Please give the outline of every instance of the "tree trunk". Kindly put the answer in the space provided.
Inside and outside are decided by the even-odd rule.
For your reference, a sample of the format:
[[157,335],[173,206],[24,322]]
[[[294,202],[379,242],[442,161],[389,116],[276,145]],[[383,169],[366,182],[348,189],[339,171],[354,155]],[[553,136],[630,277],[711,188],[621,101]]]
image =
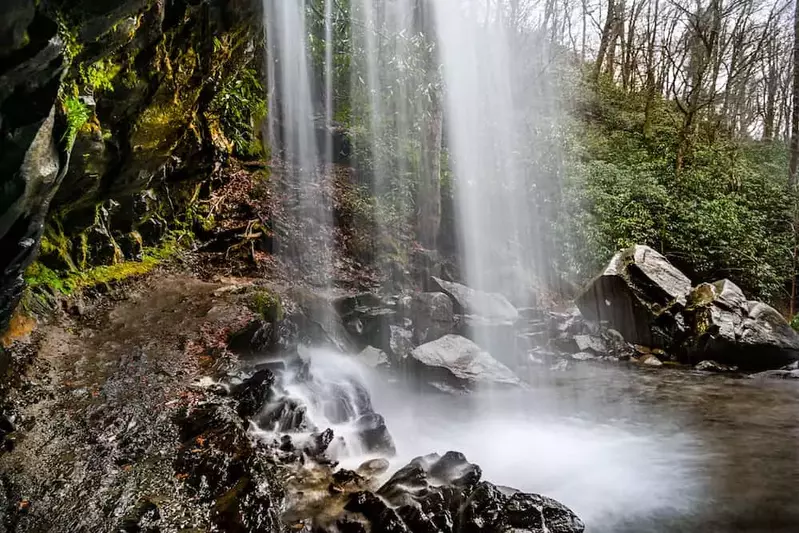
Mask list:
[[605,24],[602,31],[599,48],[593,74],[594,81],[598,81],[601,75],[604,59],[609,47],[614,28],[615,14],[616,10],[615,5],[615,0],[608,0],[608,12],[607,12]]
[[792,187],[797,187],[797,169],[799,166],[799,0],[796,4],[794,20],[794,37],[793,60],[794,65],[793,72],[793,107],[791,117],[791,155],[789,169],[789,182]]

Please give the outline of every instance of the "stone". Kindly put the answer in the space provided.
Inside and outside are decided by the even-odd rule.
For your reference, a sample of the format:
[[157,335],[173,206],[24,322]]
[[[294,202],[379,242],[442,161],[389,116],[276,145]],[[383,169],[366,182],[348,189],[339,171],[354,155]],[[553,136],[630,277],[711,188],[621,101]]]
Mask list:
[[571,359],[579,361],[585,361],[597,359],[597,357],[595,354],[586,352],[580,352],[570,355]]
[[453,300],[457,307],[456,312],[463,314],[474,315],[492,319],[514,322],[519,319],[519,314],[516,308],[502,295],[498,293],[490,293],[479,291],[457,283],[445,281],[436,277],[431,277],[436,285]]
[[412,317],[415,323],[415,341],[420,344],[433,341],[454,331],[455,327],[455,318],[453,302],[446,294],[439,292],[426,292],[414,295],[412,306]]
[[396,453],[395,445],[386,425],[385,420],[382,416],[374,412],[361,416],[355,423],[355,427],[364,450],[368,453],[378,453],[392,455]]
[[247,377],[244,381],[231,387],[231,396],[238,401],[238,414],[243,418],[249,418],[254,416],[266,406],[270,398],[275,377],[269,369],[264,369],[256,372],[251,376]]
[[[397,472],[377,491],[377,495],[394,509],[408,531],[413,533],[500,532],[529,533],[578,533],[584,531],[584,525],[573,512],[558,502],[544,496],[523,493],[514,489],[499,487],[483,480],[480,467],[469,462],[461,453],[451,451],[442,456],[432,454],[416,458]],[[381,520],[395,518],[382,510],[378,512],[371,511],[372,531],[384,531],[374,521],[374,516]],[[375,502],[368,507],[379,508]],[[366,496],[360,496],[362,502],[366,502]]]
[[638,362],[643,365],[655,367],[659,367],[664,366],[662,362],[658,357],[653,354],[645,354],[639,358]]
[[712,360],[724,365],[737,367],[749,371],[763,370],[780,368],[799,360],[799,336],[781,314],[765,303],[746,300],[741,290],[729,280],[722,280],[711,284],[705,282],[693,289],[689,296],[689,305],[685,311],[686,323],[692,335],[683,343],[684,356],[688,361],[703,360]]
[[516,386],[520,384],[519,378],[507,367],[495,359],[470,340],[458,335],[447,335],[437,340],[422,345],[411,351],[411,357],[418,365],[420,372],[431,384],[464,389],[473,388],[480,384],[510,386]]
[[768,379],[799,380],[799,370],[788,370],[778,369],[776,370],[771,370],[758,373],[752,375],[751,378]]
[[386,353],[372,346],[368,346],[357,355],[358,360],[371,367],[376,368],[387,365],[389,363],[389,359]]
[[588,286],[577,298],[577,304],[584,317],[595,322],[606,322],[620,333],[630,343],[662,348],[668,346],[680,333],[679,324],[675,317],[685,306],[687,297],[691,289],[691,281],[663,256],[651,248],[638,245],[617,253],[602,273],[591,281]]
[[403,327],[392,325],[390,329],[389,350],[394,359],[398,361],[405,359],[411,352],[415,346],[413,342],[413,332]]
[[574,340],[580,352],[589,352],[595,355],[600,356],[608,355],[609,350],[605,342],[601,337],[586,335],[575,335]]
[[694,368],[699,371],[710,372],[722,373],[729,372],[733,372],[737,371],[737,367],[732,367],[715,362],[717,361],[708,360],[704,360],[697,364]]
[[388,460],[384,458],[376,458],[362,463],[356,470],[359,475],[365,478],[371,478],[379,476],[386,472],[390,468],[390,464]]

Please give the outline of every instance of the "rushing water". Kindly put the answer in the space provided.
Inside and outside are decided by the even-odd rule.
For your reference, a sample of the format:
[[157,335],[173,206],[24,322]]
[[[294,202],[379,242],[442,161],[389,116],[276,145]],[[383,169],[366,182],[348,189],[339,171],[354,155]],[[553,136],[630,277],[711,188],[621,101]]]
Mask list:
[[[410,392],[403,381],[392,380],[363,366],[351,358],[322,350],[313,352],[310,371],[316,378],[311,386],[291,386],[291,393],[313,404],[311,418],[323,428],[329,422],[316,398],[331,397],[324,387],[361,383],[369,390],[375,409],[385,417],[398,451],[391,464],[397,469],[416,456],[455,449],[482,467],[486,480],[553,497],[575,510],[592,533],[759,532],[795,532],[799,524],[799,500],[795,494],[799,481],[799,388],[792,383],[733,378],[681,371],[583,366],[530,390],[490,391],[464,396]],[[353,467],[372,456],[360,452],[349,423],[328,424],[348,443],[334,450],[343,465]]]

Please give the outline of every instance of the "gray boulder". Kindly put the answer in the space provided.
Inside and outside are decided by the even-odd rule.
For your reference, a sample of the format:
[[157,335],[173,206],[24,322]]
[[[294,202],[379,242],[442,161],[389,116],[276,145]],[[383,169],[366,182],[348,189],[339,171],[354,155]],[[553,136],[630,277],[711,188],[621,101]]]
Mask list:
[[457,313],[480,316],[489,319],[495,319],[514,322],[520,317],[516,308],[502,295],[498,293],[490,293],[479,291],[457,283],[445,281],[436,277],[432,277],[433,282],[455,302]]
[[586,290],[577,298],[577,305],[585,318],[598,322],[607,322],[622,334],[627,341],[636,344],[662,348],[669,345],[682,328],[676,316],[684,307],[692,285],[690,280],[663,256],[648,246],[639,245],[624,250],[616,254],[602,273],[591,282]]
[[427,292],[414,295],[411,307],[412,317],[415,323],[415,339],[417,343],[431,342],[445,335],[453,332],[455,327],[455,318],[453,302],[447,295],[441,292]]
[[381,350],[372,346],[368,346],[357,355],[358,360],[371,367],[375,368],[388,365],[389,360],[387,354]]
[[415,346],[413,342],[413,333],[409,330],[400,326],[390,325],[389,351],[395,360],[401,360],[406,358],[414,348]]
[[763,370],[779,368],[799,360],[799,336],[778,311],[764,303],[755,301],[747,301],[740,288],[727,279],[710,284],[705,282],[693,289],[688,298],[688,305],[685,311],[686,324],[690,329],[690,335],[684,346],[685,357],[690,361],[712,360],[725,365],[736,366],[744,370]]
[[519,378],[508,368],[467,338],[456,335],[448,335],[418,347],[409,354],[419,368],[419,374],[435,387],[447,391],[455,389],[470,389],[482,384],[512,386],[521,384]]

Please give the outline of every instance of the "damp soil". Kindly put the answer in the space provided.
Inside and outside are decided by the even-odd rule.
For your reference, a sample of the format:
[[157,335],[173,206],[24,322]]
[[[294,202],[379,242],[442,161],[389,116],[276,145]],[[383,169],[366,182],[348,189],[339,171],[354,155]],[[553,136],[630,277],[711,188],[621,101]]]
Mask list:
[[15,415],[17,429],[12,450],[0,456],[5,514],[0,529],[22,532],[145,531],[148,521],[170,524],[174,530],[206,530],[207,511],[192,498],[173,469],[178,442],[174,414],[191,394],[190,383],[219,364],[201,350],[210,318],[232,304],[225,284],[200,281],[188,274],[157,272],[143,280],[132,282],[96,302],[83,316],[63,315],[38,328],[29,340],[12,349],[37,354],[7,401]]

